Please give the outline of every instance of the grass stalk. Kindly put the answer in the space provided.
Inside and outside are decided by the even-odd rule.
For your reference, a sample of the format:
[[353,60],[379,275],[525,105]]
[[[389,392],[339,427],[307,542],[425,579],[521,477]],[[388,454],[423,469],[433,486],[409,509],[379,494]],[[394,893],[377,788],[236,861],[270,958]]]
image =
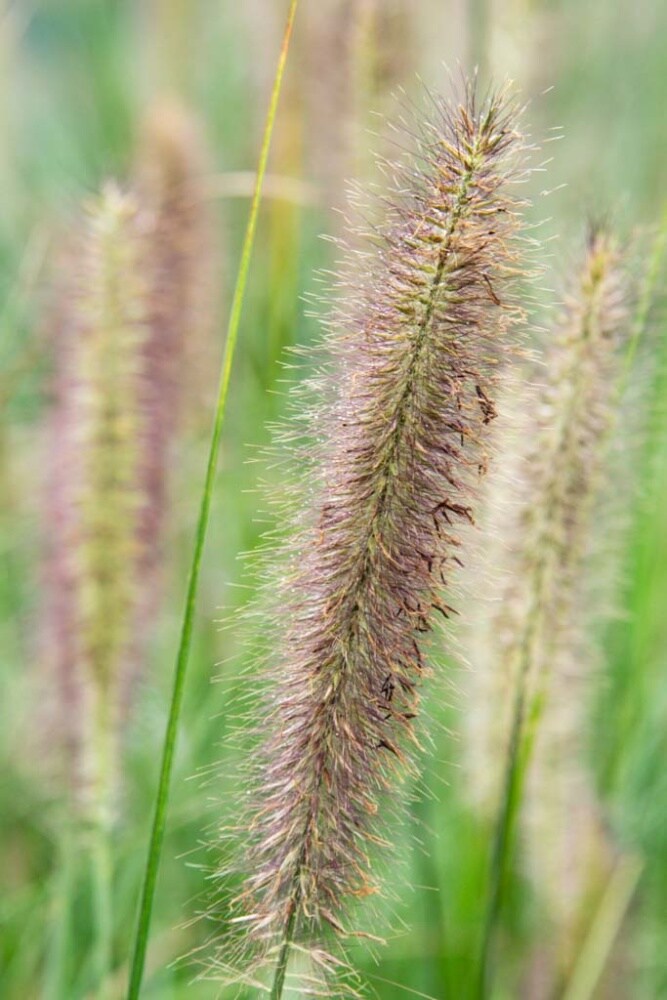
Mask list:
[[58,863],[55,873],[51,912],[51,933],[48,947],[42,993],[42,1000],[61,1000],[66,994],[67,959],[71,941],[71,917],[69,901],[71,897],[73,868],[71,847],[73,832],[69,823],[65,823],[60,837]]
[[[548,559],[543,556],[535,566],[533,601],[521,641],[507,755],[504,766],[500,801],[492,840],[486,908],[483,926],[478,971],[477,996],[482,1000],[489,995],[492,979],[492,960],[496,929],[502,908],[506,871],[512,852],[515,820],[521,800],[524,777],[529,764],[541,706],[539,689],[531,694],[529,690],[533,660],[534,645],[540,625],[542,603],[548,576]],[[575,393],[570,407],[574,413],[578,394]],[[558,502],[552,494],[548,503],[549,509]]]
[[96,996],[103,1000],[108,996],[106,985],[112,969],[113,933],[113,870],[111,848],[111,819],[113,812],[114,786],[114,758],[113,747],[114,737],[108,692],[97,692],[96,697],[96,722],[94,728],[93,748],[94,783],[93,824],[90,833],[91,838],[90,855],[92,887],[93,924],[95,936],[93,954],[93,967],[96,986]]
[[112,871],[109,830],[105,824],[99,823],[93,833],[93,843],[91,849],[92,889],[95,936],[94,959],[94,974],[97,985],[95,995],[101,1000],[108,996],[106,985],[108,981],[112,967],[113,902],[112,895]]
[[610,878],[606,890],[582,947],[579,957],[569,982],[563,993],[562,1000],[590,1000],[593,996],[638,884],[643,870],[643,862],[634,855],[620,860]]
[[154,813],[144,878],[127,995],[128,1000],[137,1000],[141,990],[154,896],[165,829],[171,778],[187,668],[192,642],[196,602],[203,551],[209,519],[219,446],[223,425],[232,367],[258,219],[263,183],[298,0],[291,0],[265,124],[253,198],[247,225],[229,319],[207,465],[196,530],[182,625],[174,674],[170,708],[166,727]]

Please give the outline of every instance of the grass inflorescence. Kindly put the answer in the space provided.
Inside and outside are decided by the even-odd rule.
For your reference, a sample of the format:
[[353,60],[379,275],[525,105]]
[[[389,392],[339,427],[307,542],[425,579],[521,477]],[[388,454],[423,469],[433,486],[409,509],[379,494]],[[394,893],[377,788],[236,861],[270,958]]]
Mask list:
[[67,764],[88,810],[109,812],[119,761],[112,747],[117,737],[121,687],[134,653],[133,619],[138,598],[138,567],[141,549],[139,523],[142,506],[140,441],[142,422],[142,357],[148,329],[148,289],[143,262],[143,232],[137,200],[110,183],[99,198],[91,202],[70,264],[71,276],[63,285],[58,336],[60,369],[56,379],[57,394],[54,427],[58,430],[48,500],[55,517],[52,527],[51,582],[53,632],[48,652],[58,662],[52,679],[60,688],[65,739],[79,747],[79,759]]
[[272,997],[281,997],[294,950],[310,949],[313,963],[326,971],[337,963],[324,946],[329,931],[342,938],[352,933],[354,903],[377,892],[369,852],[383,841],[388,796],[410,767],[411,751],[418,743],[419,688],[427,667],[423,642],[435,619],[452,617],[449,590],[464,556],[461,539],[474,519],[478,484],[487,467],[496,388],[505,361],[517,350],[516,324],[522,314],[513,295],[514,279],[523,269],[516,235],[521,223],[521,204],[512,186],[525,173],[524,142],[517,128],[517,110],[504,93],[479,103],[471,85],[459,104],[436,103],[435,114],[423,127],[416,159],[403,169],[393,167],[393,187],[385,217],[362,258],[365,280],[349,293],[328,324],[323,374],[309,386],[313,407],[297,461],[306,463],[306,486],[287,546],[287,566],[280,558],[270,588],[277,596],[260,745],[255,749],[254,804],[246,820],[245,888],[236,902],[234,918],[256,963],[275,967]]
[[494,560],[505,568],[495,600],[496,612],[489,616],[477,651],[468,719],[469,795],[486,814],[496,816],[486,929],[483,944],[482,974],[490,974],[491,952],[513,840],[513,833],[523,794],[528,791],[531,836],[525,845],[533,859],[536,880],[549,902],[561,936],[559,946],[569,956],[581,927],[576,923],[591,891],[600,889],[612,858],[591,779],[584,770],[587,694],[596,661],[587,634],[591,624],[590,575],[587,571],[595,535],[593,524],[620,386],[624,358],[631,332],[627,272],[614,239],[602,229],[591,231],[582,263],[573,279],[546,355],[544,387],[523,404],[504,465],[513,470],[503,529],[491,536]]

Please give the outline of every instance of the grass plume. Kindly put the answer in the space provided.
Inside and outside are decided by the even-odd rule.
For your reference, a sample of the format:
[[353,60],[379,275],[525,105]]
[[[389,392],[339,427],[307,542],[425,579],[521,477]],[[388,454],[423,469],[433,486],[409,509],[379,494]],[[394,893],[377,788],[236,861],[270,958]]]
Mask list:
[[306,498],[299,505],[287,566],[270,585],[277,596],[272,673],[256,759],[254,808],[243,823],[249,850],[243,864],[246,880],[235,916],[259,965],[274,967],[272,998],[282,997],[292,952],[310,948],[314,965],[332,969],[337,961],[320,947],[328,930],[343,938],[349,931],[354,902],[377,892],[368,851],[381,842],[388,794],[410,767],[421,680],[426,670],[424,640],[437,614],[446,619],[453,613],[447,592],[461,560],[461,537],[472,520],[479,480],[486,469],[497,374],[517,344],[512,332],[519,315],[511,287],[519,266],[515,239],[521,208],[511,186],[525,170],[515,106],[501,93],[480,104],[469,86],[459,104],[437,103],[431,121],[423,125],[416,160],[402,168],[388,164],[394,182],[383,226],[370,235],[366,254],[352,251],[348,274],[362,277],[330,320],[323,375],[310,386],[315,403],[298,461],[308,466]]
[[[548,812],[559,811],[546,824],[535,821],[532,847],[541,859],[537,866],[540,883],[550,882],[552,898],[571,915],[574,896],[581,903],[582,881],[591,873],[591,852],[584,849],[584,837],[604,868],[606,849],[594,794],[581,762],[581,741],[585,728],[585,682],[593,673],[591,650],[586,640],[585,595],[595,501],[599,493],[622,369],[621,347],[630,337],[626,284],[618,247],[605,230],[592,230],[582,264],[571,286],[546,362],[546,382],[535,404],[527,408],[520,435],[529,444],[520,459],[509,521],[502,536],[506,574],[500,588],[497,614],[489,617],[476,663],[470,713],[469,786],[487,810],[497,810],[486,928],[484,933],[480,995],[488,988],[492,946],[516,817],[532,752],[536,752],[530,784],[535,819],[541,805]],[[576,863],[568,844],[554,846],[553,837],[568,837],[575,813],[581,824]],[[567,857],[570,873],[566,880],[563,865]]]
[[139,591],[141,487],[142,359],[148,328],[148,297],[141,216],[135,199],[110,183],[87,207],[86,218],[69,258],[59,318],[55,408],[50,427],[56,435],[49,486],[50,553],[49,564],[50,594],[48,648],[51,669],[48,681],[58,686],[60,737],[65,745],[64,773],[78,807],[76,814],[90,852],[95,931],[94,966],[100,997],[111,963],[112,921],[112,881],[110,842],[120,774],[119,741],[121,690],[135,656],[135,625]]
[[[54,618],[53,655],[60,660],[60,679],[69,710],[63,722],[69,739],[78,729],[83,760],[73,770],[84,780],[93,811],[110,809],[116,753],[110,748],[116,737],[119,691],[133,653],[133,620],[137,599],[137,569],[140,551],[138,526],[142,504],[139,472],[140,460],[142,351],[147,337],[147,287],[143,265],[143,239],[136,201],[110,184],[99,198],[89,204],[83,231],[70,262],[71,276],[63,295],[56,408],[52,424],[57,437],[49,494],[53,513],[52,549]],[[89,732],[80,732],[85,719]]]
[[185,398],[202,395],[202,380],[211,388],[210,378],[202,378],[204,363],[209,363],[213,281],[212,267],[213,243],[202,193],[205,157],[202,138],[196,120],[175,100],[156,103],[144,122],[137,183],[146,217],[145,266],[149,288],[148,334],[144,341],[142,394],[145,419],[140,435],[142,488],[145,498],[140,517],[142,591],[138,630],[145,632],[159,605],[165,534],[168,524],[170,481],[175,446],[183,424]]

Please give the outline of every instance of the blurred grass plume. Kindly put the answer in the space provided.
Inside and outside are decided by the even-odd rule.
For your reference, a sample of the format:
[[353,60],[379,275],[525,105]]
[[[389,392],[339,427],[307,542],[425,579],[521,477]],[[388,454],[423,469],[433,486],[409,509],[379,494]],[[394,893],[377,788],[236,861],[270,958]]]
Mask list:
[[81,233],[66,261],[57,331],[58,362],[55,407],[50,419],[54,437],[46,511],[50,547],[50,630],[44,646],[51,661],[50,683],[56,685],[61,705],[61,737],[79,748],[78,759],[67,762],[66,769],[94,813],[112,811],[119,769],[117,743],[122,683],[136,654],[133,623],[139,594],[138,566],[143,548],[138,528],[144,502],[141,486],[141,431],[145,415],[142,406],[143,352],[148,334],[148,287],[144,254],[145,234],[136,198],[109,183],[100,197],[88,203]]
[[590,631],[594,624],[590,570],[595,537],[602,527],[596,505],[605,479],[604,471],[631,331],[628,267],[614,238],[603,229],[592,229],[581,265],[571,279],[562,313],[547,347],[543,388],[531,394],[524,392],[506,404],[513,411],[497,468],[502,482],[489,488],[489,504],[501,500],[486,524],[488,577],[487,600],[492,610],[469,649],[472,662],[464,753],[467,769],[466,796],[495,827],[495,850],[490,887],[490,919],[496,920],[516,822],[525,796],[524,845],[537,890],[544,896],[554,922],[554,938],[562,972],[571,964],[582,929],[579,921],[590,917],[591,894],[602,890],[613,859],[593,781],[585,764],[588,696],[597,660]]

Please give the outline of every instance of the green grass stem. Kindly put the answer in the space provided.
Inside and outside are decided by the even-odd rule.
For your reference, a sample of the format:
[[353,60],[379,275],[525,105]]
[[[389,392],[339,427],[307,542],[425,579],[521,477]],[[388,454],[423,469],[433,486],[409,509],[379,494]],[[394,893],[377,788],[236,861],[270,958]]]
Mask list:
[[196,603],[202,558],[210,513],[220,439],[224,420],[232,367],[257,225],[263,183],[298,0],[290,0],[290,6],[266,119],[253,197],[247,225],[229,319],[207,465],[197,524],[169,711],[163,747],[159,780],[143,886],[127,995],[128,1000],[135,1000],[140,996],[160,856],[165,834],[168,800],[187,668],[192,642]]
[[114,913],[113,894],[112,824],[115,785],[114,770],[114,735],[109,691],[96,691],[95,719],[91,751],[95,770],[93,800],[93,822],[89,830],[93,924],[95,934],[93,945],[93,964],[96,987],[96,997],[103,1000],[109,995],[106,985],[112,970]]
[[633,366],[638,347],[645,334],[652,308],[655,301],[656,287],[661,274],[667,246],[667,205],[665,205],[659,226],[654,238],[643,278],[639,287],[631,337],[625,363],[622,389]]
[[91,859],[92,893],[95,935],[94,948],[94,968],[96,987],[96,997],[102,1000],[108,996],[107,984],[112,968],[113,905],[110,832],[106,824],[100,823],[92,833]]
[[73,881],[72,848],[73,831],[70,823],[65,822],[61,833],[59,845],[59,863],[55,870],[50,909],[50,937],[47,951],[42,992],[42,1000],[59,1000],[66,996],[67,958],[71,944],[71,924],[70,901]]
[[296,911],[298,904],[298,895],[296,895],[292,901],[284,935],[281,945],[276,965],[273,983],[270,996],[270,1000],[281,1000],[283,994],[292,941],[293,940]]
[[528,683],[532,662],[531,655],[533,636],[538,624],[539,610],[535,608],[525,635],[515,693],[508,750],[503,777],[503,783],[499,810],[493,834],[487,894],[487,900],[482,931],[476,995],[481,1000],[490,995],[492,980],[492,963],[496,929],[502,908],[507,869],[512,852],[514,830],[522,796],[524,779],[531,757],[533,740],[541,710],[541,700],[537,695],[529,700]]
[[644,866],[642,861],[633,855],[620,860],[612,874],[601,902],[583,945],[569,983],[564,991],[562,1000],[589,1000],[593,997],[622,924],[639,882]]

